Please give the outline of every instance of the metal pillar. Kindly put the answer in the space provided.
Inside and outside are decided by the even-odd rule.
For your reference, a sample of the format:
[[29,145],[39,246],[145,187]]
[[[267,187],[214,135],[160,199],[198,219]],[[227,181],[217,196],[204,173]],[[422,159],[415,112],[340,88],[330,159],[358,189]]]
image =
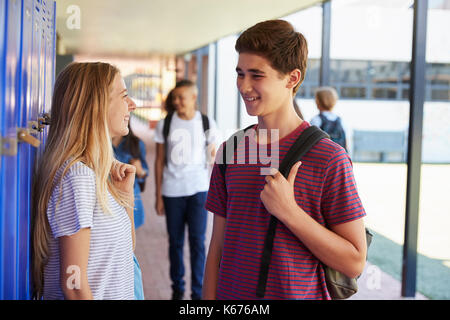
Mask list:
[[218,120],[217,117],[217,112],[218,98],[217,100],[218,92],[218,42],[217,40],[214,44],[214,48],[215,52],[214,57],[214,102],[214,113],[213,115],[216,122],[216,124]]
[[413,40],[411,70],[410,93],[409,97],[410,101],[410,112],[407,161],[408,165],[407,176],[406,211],[405,218],[405,234],[403,250],[402,285],[402,296],[407,297],[414,297],[416,292],[417,243],[419,214],[420,185],[422,142],[423,112],[425,92],[426,42],[427,18],[428,0],[415,0],[414,6]]
[[203,66],[202,62],[203,54],[203,48],[200,48],[195,51],[196,56],[197,72],[197,88],[198,92],[197,99],[197,105],[199,106],[199,110],[202,111],[202,105],[203,85],[203,80],[204,82],[203,75]]
[[320,86],[329,86],[330,62],[330,45],[331,23],[331,1],[327,1],[322,4],[323,15],[322,22],[322,39],[321,58],[320,71],[319,82]]

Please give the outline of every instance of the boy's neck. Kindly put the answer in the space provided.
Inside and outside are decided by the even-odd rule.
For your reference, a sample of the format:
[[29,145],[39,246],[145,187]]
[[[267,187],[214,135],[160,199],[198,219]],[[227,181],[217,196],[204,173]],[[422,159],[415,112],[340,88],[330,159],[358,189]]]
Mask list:
[[[288,135],[301,125],[303,121],[297,114],[295,111],[292,101],[291,102],[279,108],[275,111],[269,114],[262,116],[258,116],[258,125],[257,129],[267,129],[269,134],[271,129],[278,129],[278,139],[280,140]],[[258,143],[264,144],[274,142],[268,136],[269,141],[263,141],[258,139]]]
[[191,109],[184,111],[186,112],[181,112],[177,111],[177,114],[180,119],[185,120],[190,120],[194,118],[196,113],[196,109],[194,108],[195,109]]

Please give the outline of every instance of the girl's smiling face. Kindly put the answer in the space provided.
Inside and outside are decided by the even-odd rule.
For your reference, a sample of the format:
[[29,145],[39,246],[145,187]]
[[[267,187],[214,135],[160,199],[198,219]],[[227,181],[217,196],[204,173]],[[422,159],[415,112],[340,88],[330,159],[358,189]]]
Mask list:
[[126,87],[123,79],[120,74],[117,74],[114,79],[111,92],[110,99],[110,103],[108,111],[108,126],[111,137],[124,136],[128,134],[129,130],[128,125],[130,118],[130,112],[136,109],[136,106],[134,102],[128,95]]

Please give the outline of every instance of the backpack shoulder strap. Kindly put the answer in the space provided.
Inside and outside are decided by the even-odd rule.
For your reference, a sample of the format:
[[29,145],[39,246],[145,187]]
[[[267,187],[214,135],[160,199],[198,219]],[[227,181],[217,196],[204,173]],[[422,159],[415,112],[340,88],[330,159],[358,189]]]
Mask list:
[[[288,151],[280,165],[279,171],[286,178],[288,177],[291,167],[298,161],[318,142],[324,138],[329,138],[328,134],[327,134],[316,126],[311,126],[304,130]],[[271,215],[262,253],[260,265],[259,277],[257,287],[256,295],[261,298],[264,298],[266,287],[269,268],[273,247],[273,243],[275,235],[277,220],[273,215]]]
[[201,114],[203,130],[205,134],[205,144],[206,148],[208,146],[209,134],[208,130],[210,129],[210,125],[208,116],[202,113]]
[[165,145],[167,143],[167,139],[170,131],[170,125],[172,120],[173,114],[174,113],[168,113],[164,120],[163,129],[163,136]]
[[328,125],[329,121],[322,113],[319,113],[319,117],[321,120],[320,127],[319,127],[322,131],[326,126],[327,123]]
[[222,153],[222,163],[218,164],[220,170],[222,174],[222,176],[225,180],[225,175],[227,167],[227,164],[231,163],[232,160],[239,144],[247,131],[255,126],[255,124],[253,124],[243,129],[242,129],[236,132],[223,144]]
[[280,165],[279,171],[286,178],[288,177],[291,167],[298,161],[318,142],[324,138],[330,138],[328,134],[322,130],[315,126],[310,126],[302,132],[302,133],[294,143],[284,157]]
[[327,119],[323,114],[321,111],[318,116],[319,116],[322,121],[326,121]]
[[209,120],[208,116],[202,113],[201,114],[202,120],[202,124],[204,132],[207,132],[210,128]]
[[166,166],[167,164],[167,148],[168,150],[167,141],[170,130],[170,126],[172,119],[173,115],[173,111],[172,113],[168,113],[164,120],[163,129],[164,146],[165,156],[164,160],[165,164]]

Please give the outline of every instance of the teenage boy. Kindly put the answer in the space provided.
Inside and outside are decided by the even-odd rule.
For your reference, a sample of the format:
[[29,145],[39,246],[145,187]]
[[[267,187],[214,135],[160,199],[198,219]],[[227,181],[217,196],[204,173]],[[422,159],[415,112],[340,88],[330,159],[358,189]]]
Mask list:
[[[172,300],[180,300],[184,297],[185,285],[184,276],[185,270],[183,260],[184,234],[185,226],[188,225],[191,268],[191,299],[196,300],[201,298],[205,259],[205,237],[207,218],[207,212],[205,206],[208,187],[209,172],[207,164],[210,157],[214,158],[215,154],[214,139],[216,127],[213,119],[207,118],[209,130],[205,131],[205,116],[196,110],[197,90],[196,84],[188,80],[182,80],[177,83],[172,95],[172,101],[175,111],[159,122],[155,131],[156,153],[155,168],[156,202],[156,213],[161,216],[165,214],[169,239],[170,276],[172,283]],[[163,133],[166,129],[167,136]]]
[[[278,219],[264,299],[331,299],[326,286],[323,263],[354,278],[361,273],[365,264],[366,242],[363,218],[365,212],[358,195],[353,175],[351,162],[344,149],[329,139],[321,139],[291,170],[286,180],[276,169],[271,169],[271,175],[261,176],[262,168],[269,166],[260,161],[256,164],[236,161],[227,164],[224,177],[217,163],[213,169],[206,206],[214,215],[213,232],[206,263],[203,290],[203,299],[258,299],[256,294],[261,256],[265,238],[271,214]],[[298,88],[305,76],[307,57],[307,43],[302,34],[295,31],[290,23],[282,20],[272,20],[259,23],[245,31],[238,39],[235,47],[239,55],[237,67],[237,86],[245,103],[248,114],[259,119],[249,136],[259,148],[275,143],[279,146],[279,163],[299,135],[311,125],[298,117],[293,107],[293,99]],[[235,151],[240,159],[251,159],[254,151],[249,155],[249,144],[243,138]],[[277,134],[269,135],[272,129],[276,129]],[[219,151],[216,162],[221,158]]]

